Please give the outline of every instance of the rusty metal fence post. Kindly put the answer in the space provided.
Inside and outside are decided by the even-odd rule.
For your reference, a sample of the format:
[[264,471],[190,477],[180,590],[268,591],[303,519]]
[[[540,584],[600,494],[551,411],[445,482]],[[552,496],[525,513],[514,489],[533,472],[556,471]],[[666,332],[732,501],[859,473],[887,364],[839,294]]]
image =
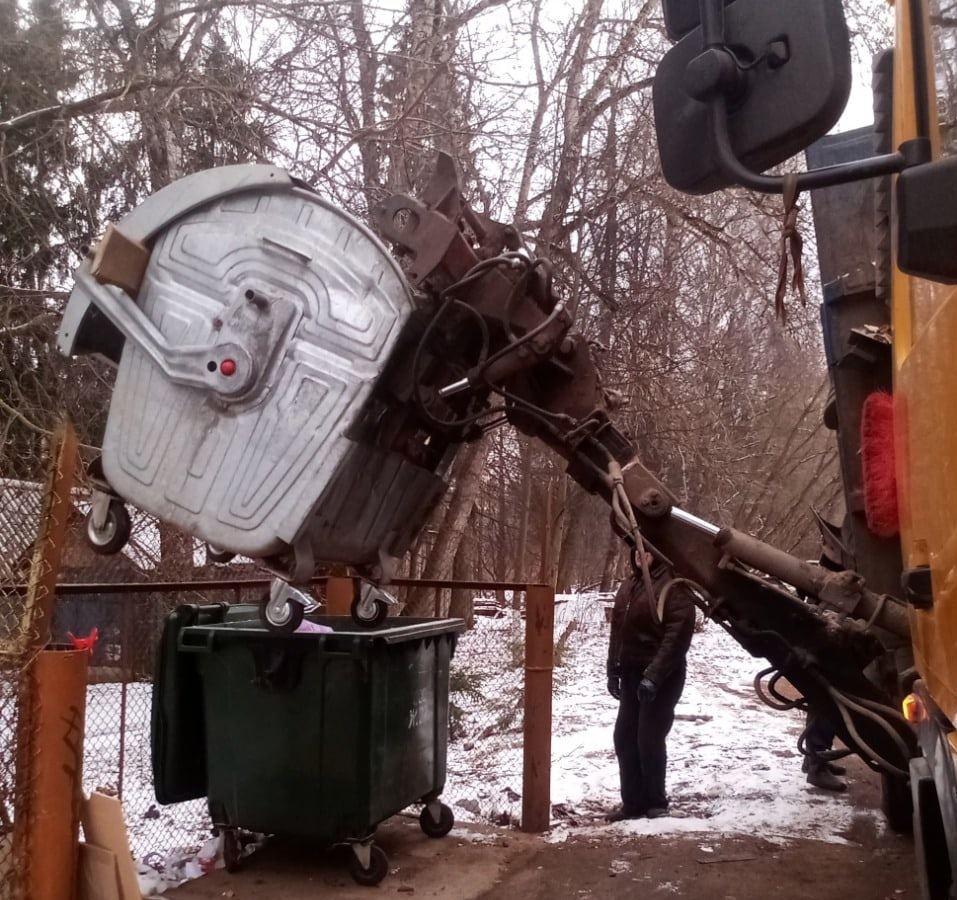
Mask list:
[[33,550],[29,581],[23,605],[18,640],[23,667],[17,694],[16,763],[14,800],[13,865],[20,882],[14,884],[13,893],[31,900],[69,900],[74,890],[84,729],[87,659],[86,653],[44,650],[50,639],[56,587],[65,545],[78,459],[78,441],[73,427],[66,421],[54,435],[52,461],[44,492],[39,534]]
[[528,585],[526,595],[524,731],[523,750],[522,831],[536,833],[545,832],[550,827],[550,795],[553,675],[554,647],[554,589],[545,585]]
[[327,614],[337,616],[350,616],[352,602],[355,595],[355,580],[350,576],[330,576],[326,582],[325,609]]
[[40,652],[27,671],[33,703],[31,714],[32,731],[22,763],[29,782],[29,813],[25,821],[17,819],[26,861],[26,900],[71,900],[75,895],[86,701],[88,651],[53,646]]

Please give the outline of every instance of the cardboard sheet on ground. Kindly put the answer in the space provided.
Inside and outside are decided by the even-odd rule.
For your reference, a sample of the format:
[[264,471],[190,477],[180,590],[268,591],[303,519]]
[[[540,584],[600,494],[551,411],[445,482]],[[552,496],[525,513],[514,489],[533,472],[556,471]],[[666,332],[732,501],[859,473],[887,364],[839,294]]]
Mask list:
[[115,853],[100,847],[86,843],[81,843],[78,868],[78,900],[122,900],[120,892],[117,859]]
[[102,794],[94,793],[84,802],[82,809],[82,821],[84,833],[87,843],[111,853],[116,863],[118,900],[141,900],[136,869],[132,859],[128,838],[127,829],[120,802],[116,799]]

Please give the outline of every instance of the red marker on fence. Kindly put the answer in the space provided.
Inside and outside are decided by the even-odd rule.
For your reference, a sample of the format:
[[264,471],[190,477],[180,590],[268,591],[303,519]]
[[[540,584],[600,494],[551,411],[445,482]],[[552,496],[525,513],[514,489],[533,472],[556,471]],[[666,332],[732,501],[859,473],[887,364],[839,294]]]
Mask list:
[[92,655],[94,649],[98,638],[98,628],[94,626],[86,637],[77,637],[68,631],[67,635],[72,645],[74,650],[83,650],[87,651]]

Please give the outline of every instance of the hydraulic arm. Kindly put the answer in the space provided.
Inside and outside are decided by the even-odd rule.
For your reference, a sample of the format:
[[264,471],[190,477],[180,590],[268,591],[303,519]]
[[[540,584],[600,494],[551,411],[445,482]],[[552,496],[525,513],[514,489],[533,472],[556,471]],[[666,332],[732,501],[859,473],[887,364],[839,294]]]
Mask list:
[[[520,244],[516,230],[477,216],[463,200],[451,161],[443,157],[423,203],[405,196],[393,196],[374,213],[378,229],[408,261],[407,274],[428,298],[429,317],[417,344],[408,350],[412,400],[420,418],[455,442],[471,440],[503,416],[520,431],[542,440],[567,461],[569,474],[585,489],[601,496],[611,505],[613,527],[632,548],[642,546],[671,567],[677,581],[693,588],[702,609],[752,654],[770,662],[755,683],[763,699],[779,708],[806,708],[833,721],[843,742],[874,768],[903,779],[915,750],[913,734],[891,700],[897,686],[882,680],[882,661],[910,639],[906,608],[895,598],[870,592],[859,575],[811,565],[734,529],[721,529],[677,507],[674,496],[641,462],[635,444],[613,424],[617,398],[603,389],[588,342],[574,330],[547,261],[532,257]],[[782,693],[781,678],[797,690]]]

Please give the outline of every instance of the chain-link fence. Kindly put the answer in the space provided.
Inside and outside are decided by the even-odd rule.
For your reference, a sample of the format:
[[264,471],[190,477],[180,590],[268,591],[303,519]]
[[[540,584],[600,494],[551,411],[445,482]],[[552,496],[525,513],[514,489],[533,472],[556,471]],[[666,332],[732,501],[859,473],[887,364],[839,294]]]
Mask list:
[[29,580],[33,544],[38,531],[43,505],[43,484],[3,479],[0,483],[0,898],[7,900],[22,896],[23,856],[16,827],[18,814],[26,810],[19,793],[23,788],[23,771],[18,754],[23,752],[29,737],[30,722],[26,714],[30,707],[27,681],[24,677],[31,656],[35,623],[26,602],[26,596],[20,586]]
[[[522,808],[525,623],[523,594],[509,594],[497,598],[479,592],[473,599],[474,623],[459,639],[450,679],[450,722],[449,779],[445,794],[460,819],[507,825],[519,823]],[[604,678],[603,661],[608,640],[610,595],[591,593],[557,598],[555,611],[553,688],[557,700],[584,678],[592,677],[591,669],[600,667],[599,677]],[[562,724],[556,720],[554,727],[559,730]]]
[[121,799],[127,823],[131,847],[138,860],[196,846],[209,836],[209,825],[204,802],[197,801],[166,808],[157,805],[153,791],[150,728],[155,651],[165,615],[182,602],[208,602],[203,597],[178,594],[121,594],[87,593],[60,598],[55,612],[54,632],[58,637],[89,636],[95,628],[97,637],[89,665],[83,771],[83,787],[86,792],[98,791]]
[[32,824],[37,821],[33,802],[37,757],[37,714],[39,699],[33,675],[33,663],[45,640],[49,624],[47,618],[53,605],[52,587],[64,540],[64,529],[59,526],[67,520],[76,449],[73,431],[60,430],[51,442],[54,464],[45,463],[43,450],[38,444],[36,457],[26,461],[38,472],[48,469],[47,477],[40,481],[0,478],[0,899],[15,900],[29,897]]
[[[180,603],[257,602],[265,589],[247,584],[265,574],[243,559],[224,566],[212,563],[203,545],[164,526],[148,515],[132,510],[132,538],[121,552],[108,557],[94,553],[83,536],[84,518],[90,508],[87,491],[74,491],[73,514],[59,581],[65,585],[55,609],[52,631],[56,640],[96,637],[89,665],[83,786],[121,798],[135,855],[160,869],[171,856],[197,847],[210,835],[210,823],[203,800],[165,807],[156,804],[151,773],[150,721],[156,648],[166,615]],[[446,796],[458,820],[513,824],[520,820],[522,799],[525,638],[524,593],[471,590],[473,621],[458,641],[450,679],[450,739]],[[0,537],[4,551],[0,563],[4,589],[21,605],[29,567],[30,549],[42,503],[42,485],[9,482],[0,496]],[[570,674],[602,653],[593,646],[608,639],[604,605],[594,595],[587,600],[558,598],[555,629],[555,688],[559,697]],[[17,702],[23,659],[8,664],[4,655],[0,713],[4,840],[0,852],[10,854],[8,807],[12,807]],[[0,606],[4,640],[16,629],[13,602]],[[186,588],[189,582],[215,582],[199,590]]]
[[[95,638],[89,668],[83,782],[85,792],[96,791],[118,797],[122,803],[134,855],[160,869],[169,855],[199,846],[211,833],[205,802],[197,801],[164,807],[156,803],[153,788],[150,731],[153,680],[157,648],[166,615],[183,603],[257,602],[264,589],[240,584],[265,575],[248,561],[238,560],[224,566],[213,563],[204,544],[165,525],[152,516],[130,507],[131,535],[124,548],[111,556],[95,553],[84,535],[90,506],[88,489],[78,493],[60,581],[64,586],[54,614],[53,631],[55,639]],[[187,583],[208,582],[224,586],[190,590]]]
[[[139,858],[161,861],[172,853],[198,845],[209,833],[210,823],[202,801],[158,807],[153,794],[150,760],[150,717],[154,655],[165,615],[181,602],[203,603],[254,599],[261,589],[222,587],[168,594],[72,594],[59,601],[55,626],[59,635],[87,635],[95,626],[99,636],[91,662],[84,775],[84,787],[117,795],[123,802],[133,849]],[[524,596],[508,594],[504,605],[478,591],[474,594],[475,619],[458,640],[450,678],[450,736],[446,798],[459,820],[515,825],[520,821],[523,779],[524,654],[525,650]],[[593,596],[558,599],[555,629],[555,690],[557,698],[607,647],[608,627],[605,614],[609,598]]]

